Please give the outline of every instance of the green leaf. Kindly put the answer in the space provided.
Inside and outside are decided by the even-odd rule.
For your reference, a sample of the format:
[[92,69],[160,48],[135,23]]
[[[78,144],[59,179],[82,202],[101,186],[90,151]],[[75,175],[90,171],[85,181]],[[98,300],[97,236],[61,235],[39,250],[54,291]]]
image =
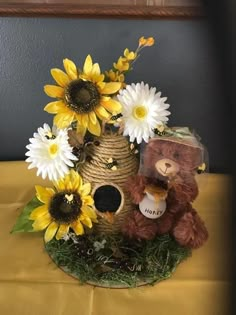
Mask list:
[[11,232],[11,233],[24,232],[34,232],[32,225],[33,221],[29,219],[29,217],[32,211],[36,208],[44,204],[38,200],[36,196],[24,207],[24,208],[18,218]]

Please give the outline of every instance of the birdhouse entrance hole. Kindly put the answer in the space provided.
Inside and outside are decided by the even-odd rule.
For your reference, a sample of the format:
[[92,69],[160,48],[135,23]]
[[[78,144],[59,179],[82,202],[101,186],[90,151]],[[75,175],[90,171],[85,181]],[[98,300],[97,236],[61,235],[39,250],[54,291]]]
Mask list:
[[122,209],[124,201],[124,196],[122,191],[120,187],[114,184],[110,183],[104,183],[94,188],[93,193],[94,203],[96,210],[102,213],[106,212],[117,213]]

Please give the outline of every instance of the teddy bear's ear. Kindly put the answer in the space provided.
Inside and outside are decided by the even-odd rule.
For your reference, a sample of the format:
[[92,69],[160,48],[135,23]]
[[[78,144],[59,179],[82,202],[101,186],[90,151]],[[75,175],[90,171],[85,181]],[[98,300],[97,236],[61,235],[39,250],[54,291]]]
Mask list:
[[142,143],[141,147],[140,148],[140,159],[139,174],[143,175],[144,176],[153,178],[157,176],[155,169],[155,164],[157,159],[160,159],[162,148],[164,142],[163,140],[155,139],[155,141],[149,141],[149,143]]
[[145,150],[146,148],[146,151],[151,151],[149,152],[154,151],[152,152],[158,151],[159,153],[160,144],[164,142],[164,140],[156,138],[155,139],[151,139],[153,140],[148,142],[150,143],[146,144]]

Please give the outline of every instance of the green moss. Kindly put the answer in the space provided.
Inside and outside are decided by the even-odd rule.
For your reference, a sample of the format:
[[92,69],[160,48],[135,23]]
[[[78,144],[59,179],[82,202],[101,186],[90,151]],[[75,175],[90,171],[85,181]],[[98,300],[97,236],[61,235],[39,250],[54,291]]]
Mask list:
[[[115,286],[134,287],[143,283],[148,283],[153,284],[170,277],[180,262],[191,255],[190,250],[177,244],[175,240],[166,234],[158,237],[151,241],[131,241],[124,238],[120,235],[115,237],[104,235],[92,235],[77,237],[75,243],[70,239],[67,241],[62,240],[58,241],[54,239],[45,245],[46,250],[56,264],[69,274],[79,279],[80,283],[90,282],[91,283],[111,287]],[[104,247],[97,251],[95,249],[95,242],[105,242]]]

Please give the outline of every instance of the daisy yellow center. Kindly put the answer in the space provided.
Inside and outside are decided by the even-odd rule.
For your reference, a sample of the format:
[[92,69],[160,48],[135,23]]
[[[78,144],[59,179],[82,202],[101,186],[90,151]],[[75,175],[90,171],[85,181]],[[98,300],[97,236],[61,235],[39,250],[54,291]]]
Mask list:
[[57,155],[59,148],[57,144],[55,143],[54,143],[50,145],[48,151],[49,149],[49,154],[51,158],[53,158]]
[[75,80],[71,81],[69,85],[66,87],[65,92],[65,100],[66,104],[70,109],[79,114],[83,114],[88,113],[94,110],[94,109],[100,102],[100,94],[95,84],[91,82],[87,81],[85,81],[78,79],[80,80]]
[[77,193],[73,193],[65,191],[66,192],[60,192],[54,195],[52,199],[51,200],[49,207],[49,212],[52,218],[58,223],[66,224],[71,223],[77,220],[81,212],[81,210],[82,202],[80,197]]
[[136,118],[138,120],[142,120],[146,118],[148,112],[147,111],[146,107],[142,105],[138,105],[134,107],[133,110],[133,114],[134,118]]

